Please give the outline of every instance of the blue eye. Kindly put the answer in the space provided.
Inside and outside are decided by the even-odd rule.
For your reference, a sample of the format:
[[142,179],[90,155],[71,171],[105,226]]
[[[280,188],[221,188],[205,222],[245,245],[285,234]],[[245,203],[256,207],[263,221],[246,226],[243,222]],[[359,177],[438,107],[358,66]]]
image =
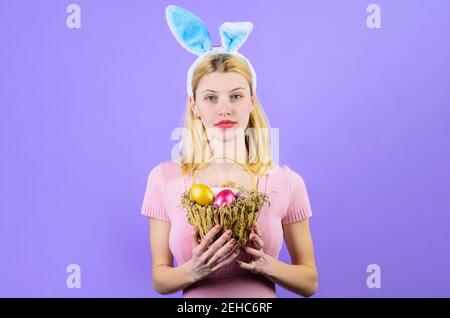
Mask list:
[[240,95],[234,95],[231,97],[240,97],[238,98],[233,98],[237,100],[243,99],[242,98],[242,96]]
[[211,96],[207,96],[205,99],[205,100],[212,101],[210,98],[211,97],[215,98],[215,96],[209,95]]

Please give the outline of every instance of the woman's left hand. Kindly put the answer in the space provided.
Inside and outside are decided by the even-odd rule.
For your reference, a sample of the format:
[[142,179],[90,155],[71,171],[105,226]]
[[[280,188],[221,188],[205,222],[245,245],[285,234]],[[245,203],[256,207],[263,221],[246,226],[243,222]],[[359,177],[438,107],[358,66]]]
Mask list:
[[264,243],[262,239],[260,230],[255,223],[246,246],[243,247],[244,251],[251,256],[251,262],[247,263],[237,260],[236,262],[240,268],[248,270],[253,273],[267,275],[272,272],[273,257],[272,257],[264,252]]

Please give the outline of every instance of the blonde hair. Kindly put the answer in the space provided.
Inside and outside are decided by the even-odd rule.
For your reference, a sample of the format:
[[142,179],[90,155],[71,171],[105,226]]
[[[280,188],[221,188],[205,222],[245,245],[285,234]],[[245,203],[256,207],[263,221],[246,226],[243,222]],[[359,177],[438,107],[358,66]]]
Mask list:
[[[272,167],[272,160],[270,148],[270,127],[268,122],[257,97],[255,92],[255,105],[250,113],[248,126],[245,130],[245,144],[248,156],[248,160],[244,165],[255,174],[262,174]],[[189,105],[188,99],[184,120],[185,131],[182,144],[182,154],[180,160],[181,167],[184,174],[188,174],[196,169],[201,165],[212,159],[212,155],[210,147],[205,147],[205,143],[209,146],[206,132],[201,120],[197,119]],[[235,72],[241,75],[248,81],[252,96],[252,76],[247,62],[243,59],[235,55],[227,54],[211,54],[201,61],[193,73],[192,78],[192,88],[194,101],[196,97],[196,90],[201,79],[206,75],[215,72]]]

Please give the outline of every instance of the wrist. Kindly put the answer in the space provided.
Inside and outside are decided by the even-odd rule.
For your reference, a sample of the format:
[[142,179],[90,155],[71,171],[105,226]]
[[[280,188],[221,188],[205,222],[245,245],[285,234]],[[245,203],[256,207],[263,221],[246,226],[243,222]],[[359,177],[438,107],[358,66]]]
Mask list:
[[185,275],[189,284],[191,284],[195,283],[199,280],[194,273],[192,269],[192,259],[179,266]]
[[270,255],[266,254],[266,260],[267,264],[264,274],[267,278],[273,281],[275,278],[276,268],[278,260]]

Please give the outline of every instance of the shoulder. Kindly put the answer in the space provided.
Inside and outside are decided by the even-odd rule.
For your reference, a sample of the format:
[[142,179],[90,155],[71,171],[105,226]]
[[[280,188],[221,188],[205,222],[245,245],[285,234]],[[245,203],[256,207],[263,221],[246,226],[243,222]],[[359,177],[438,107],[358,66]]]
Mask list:
[[303,176],[289,166],[284,164],[279,165],[274,165],[273,168],[268,171],[267,176],[268,174],[268,179],[271,184],[276,187],[281,187],[288,190],[288,193],[303,191],[302,189],[306,188],[305,182]]
[[267,173],[269,177],[271,176],[283,179],[284,181],[288,182],[292,179],[301,179],[303,182],[303,178],[302,175],[291,168],[287,165],[283,164],[281,165],[277,165],[275,163],[271,169],[267,171]]
[[161,177],[159,178],[168,179],[182,177],[182,172],[180,164],[176,161],[168,160],[170,161],[167,161],[161,162],[152,169],[151,173],[155,173],[159,175]]

